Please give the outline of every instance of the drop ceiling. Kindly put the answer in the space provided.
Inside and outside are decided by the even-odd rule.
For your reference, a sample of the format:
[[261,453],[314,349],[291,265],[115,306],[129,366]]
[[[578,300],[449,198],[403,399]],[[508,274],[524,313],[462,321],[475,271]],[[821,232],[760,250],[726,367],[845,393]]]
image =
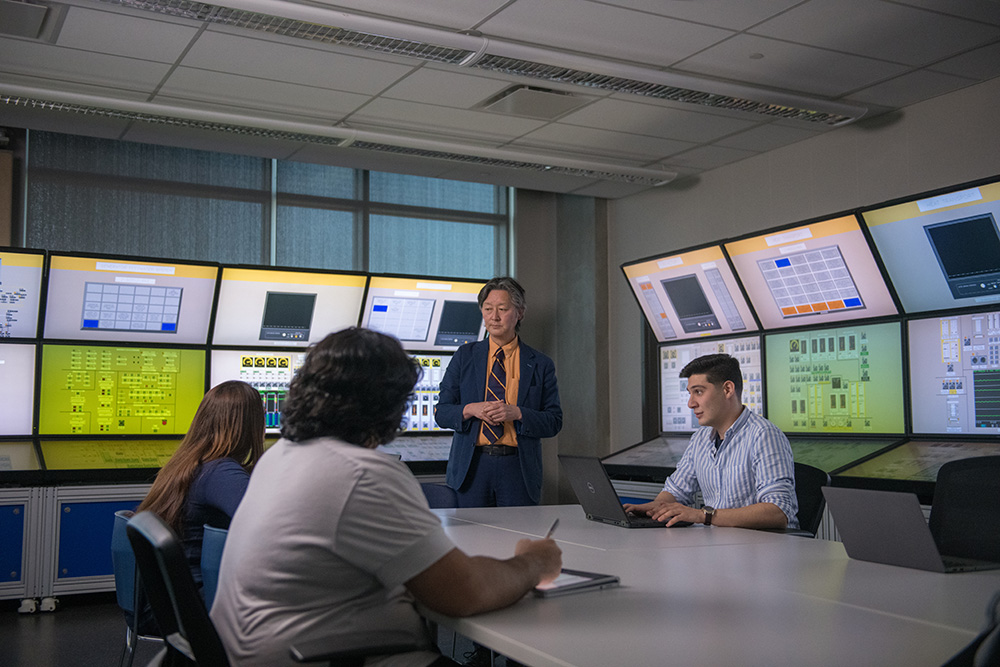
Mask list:
[[[0,0],[0,126],[40,129],[613,198],[686,177],[1000,76],[1000,3],[992,0],[603,0],[344,0],[334,3],[267,0],[221,0],[203,5],[185,0],[156,0],[159,11],[126,6],[130,0]],[[260,30],[214,22],[190,11],[191,6],[236,8],[253,16],[286,17],[317,31],[323,26],[366,25],[373,34],[468,46],[463,64]],[[492,52],[528,55],[525,60],[634,81],[652,81],[697,91],[694,102],[606,87],[528,76],[513,67],[484,67]],[[705,105],[702,92],[764,102],[765,111]],[[847,110],[840,120],[812,121],[784,111],[788,108]],[[37,28],[38,7],[47,8]]]

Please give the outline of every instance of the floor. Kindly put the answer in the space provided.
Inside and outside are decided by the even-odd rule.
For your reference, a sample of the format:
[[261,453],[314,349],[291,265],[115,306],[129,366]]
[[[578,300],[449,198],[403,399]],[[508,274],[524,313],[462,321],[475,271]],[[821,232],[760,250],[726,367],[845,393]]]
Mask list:
[[[0,601],[0,667],[115,667],[119,663],[125,636],[125,622],[112,593],[93,594],[61,597],[57,611],[32,614],[18,614],[18,600]],[[439,645],[446,654],[451,655],[454,643],[456,661],[462,664],[464,653],[472,650],[472,642],[443,629],[439,636]],[[134,664],[138,667],[148,664],[159,649],[159,645],[151,642],[139,642]],[[505,659],[497,656],[495,667],[505,665]]]

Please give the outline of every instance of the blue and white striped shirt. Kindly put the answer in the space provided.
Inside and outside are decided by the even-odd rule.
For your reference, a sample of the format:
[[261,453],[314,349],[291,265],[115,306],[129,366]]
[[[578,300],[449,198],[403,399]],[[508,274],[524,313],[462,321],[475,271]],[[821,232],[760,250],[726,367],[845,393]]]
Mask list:
[[672,494],[677,501],[690,506],[695,493],[700,490],[707,505],[717,508],[737,508],[763,502],[773,503],[783,511],[788,521],[787,528],[797,528],[797,502],[795,494],[793,456],[787,437],[773,424],[744,406],[742,413],[727,431],[717,451],[715,447],[714,427],[700,427],[693,435],[673,474],[665,482],[663,490]]

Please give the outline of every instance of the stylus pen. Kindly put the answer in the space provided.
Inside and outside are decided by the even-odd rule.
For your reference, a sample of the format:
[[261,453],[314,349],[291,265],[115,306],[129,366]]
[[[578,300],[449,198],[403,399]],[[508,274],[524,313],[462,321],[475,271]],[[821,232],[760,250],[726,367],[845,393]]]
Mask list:
[[544,539],[548,539],[552,537],[559,523],[559,519],[557,518],[552,525],[546,534]]

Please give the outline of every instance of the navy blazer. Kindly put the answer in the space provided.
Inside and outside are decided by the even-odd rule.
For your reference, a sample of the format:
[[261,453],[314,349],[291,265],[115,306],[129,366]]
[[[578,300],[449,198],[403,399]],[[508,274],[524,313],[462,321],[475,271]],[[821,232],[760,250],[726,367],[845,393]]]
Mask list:
[[[535,502],[540,502],[542,481],[541,439],[556,436],[562,427],[562,415],[554,364],[548,356],[520,342],[519,346],[520,364],[517,404],[521,408],[522,419],[514,423],[518,446],[521,470],[528,493]],[[440,427],[454,431],[446,478],[449,487],[458,490],[467,477],[482,421],[476,418],[463,419],[464,405],[485,400],[489,340],[465,344],[459,348],[450,362],[440,386],[439,400],[435,410],[435,420]]]

